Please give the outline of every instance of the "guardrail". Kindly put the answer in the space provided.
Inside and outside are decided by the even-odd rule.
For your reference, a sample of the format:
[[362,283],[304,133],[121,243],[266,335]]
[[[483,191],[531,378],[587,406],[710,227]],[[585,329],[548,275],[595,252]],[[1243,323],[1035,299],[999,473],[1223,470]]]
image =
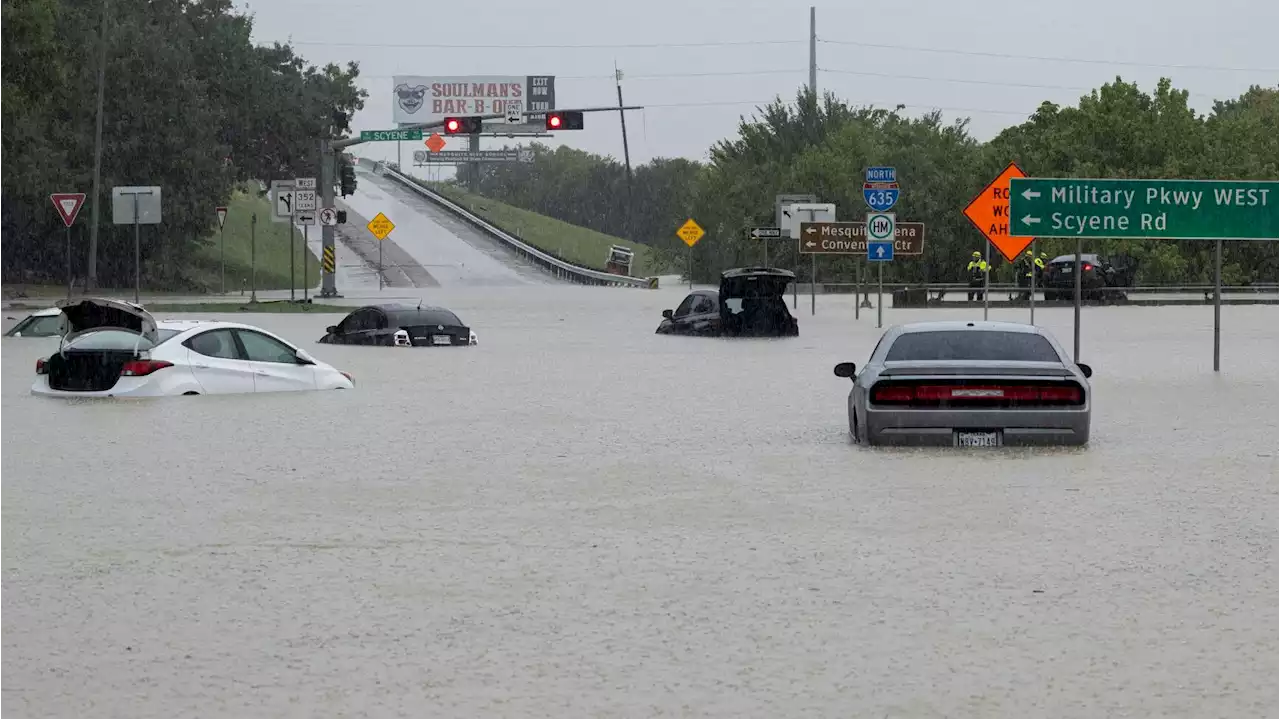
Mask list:
[[[1143,286],[1106,288],[1131,294],[1170,294],[1205,293],[1211,297],[1215,289],[1215,285],[1179,285],[1175,286]],[[969,292],[979,288],[972,288],[966,283],[884,283],[883,288],[885,293],[903,289],[922,290],[929,292]],[[835,294],[852,294],[859,285],[864,294],[875,292],[877,287],[875,283],[821,283],[817,285],[818,293]],[[1221,290],[1223,294],[1280,293],[1280,284],[1265,283],[1239,286],[1223,286]],[[988,291],[995,293],[1005,292],[1022,293],[1030,290],[1030,286],[1008,283],[993,283],[986,287]],[[1036,292],[1043,293],[1044,287],[1037,283]],[[1064,292],[1073,293],[1075,288],[1069,288]],[[800,283],[800,287],[808,288],[808,284]],[[1086,294],[1090,292],[1090,288],[1083,288]]]
[[393,179],[439,206],[443,207],[482,231],[498,240],[522,257],[538,266],[555,277],[582,284],[600,286],[619,286],[657,289],[657,278],[640,278],[614,274],[582,267],[565,261],[526,243],[499,227],[482,218],[441,194],[428,189],[384,164],[380,174]]

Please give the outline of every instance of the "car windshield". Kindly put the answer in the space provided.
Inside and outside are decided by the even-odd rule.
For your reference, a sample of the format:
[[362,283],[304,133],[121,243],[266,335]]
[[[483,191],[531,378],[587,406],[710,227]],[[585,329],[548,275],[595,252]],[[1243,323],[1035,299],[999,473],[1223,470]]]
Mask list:
[[10,329],[6,334],[13,337],[19,333],[28,336],[47,336],[59,334],[64,324],[64,316],[60,314],[55,315],[29,316]]
[[1060,362],[1061,359],[1050,342],[1041,335],[1027,332],[979,331],[952,331],[910,332],[902,335],[890,346],[884,361],[1015,361]]

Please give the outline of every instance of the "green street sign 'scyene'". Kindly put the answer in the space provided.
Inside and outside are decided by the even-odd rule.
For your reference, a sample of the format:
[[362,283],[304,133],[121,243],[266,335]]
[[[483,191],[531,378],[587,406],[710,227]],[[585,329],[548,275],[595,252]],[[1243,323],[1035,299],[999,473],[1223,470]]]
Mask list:
[[420,129],[398,129],[396,130],[371,130],[361,131],[360,138],[363,141],[422,141],[424,132]]
[[1010,182],[1010,235],[1049,238],[1136,238],[1194,240],[1280,240],[1280,182],[1264,181],[1043,178],[1012,178]]

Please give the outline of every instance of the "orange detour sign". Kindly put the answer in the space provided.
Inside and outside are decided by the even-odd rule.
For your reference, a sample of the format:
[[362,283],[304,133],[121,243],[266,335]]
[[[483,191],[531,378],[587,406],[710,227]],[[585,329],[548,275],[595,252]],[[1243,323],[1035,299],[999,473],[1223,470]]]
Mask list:
[[1015,262],[1019,256],[1033,241],[1034,237],[1019,237],[1010,235],[1011,226],[1009,211],[1010,179],[1026,177],[1025,173],[1014,163],[1010,163],[964,210],[964,214],[970,221],[1008,261]]

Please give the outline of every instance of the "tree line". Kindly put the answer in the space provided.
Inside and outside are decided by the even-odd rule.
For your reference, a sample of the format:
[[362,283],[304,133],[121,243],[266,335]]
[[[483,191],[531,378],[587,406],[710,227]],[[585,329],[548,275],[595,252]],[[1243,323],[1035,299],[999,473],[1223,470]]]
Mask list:
[[[1188,95],[1163,78],[1151,94],[1119,78],[1081,98],[1074,108],[1045,102],[1026,120],[984,143],[970,136],[967,119],[946,124],[937,112],[914,118],[895,110],[855,107],[828,93],[821,99],[802,89],[791,104],[779,99],[740,122],[736,136],[714,144],[707,162],[661,158],[637,167],[629,184],[623,166],[614,159],[565,147],[533,146],[535,162],[484,165],[476,179],[481,194],[593,229],[648,244],[668,254],[674,267],[683,268],[685,247],[673,233],[690,216],[708,232],[693,250],[695,280],[707,281],[726,268],[763,261],[761,242],[745,238],[747,227],[774,225],[774,196],[781,193],[808,192],[847,215],[865,212],[862,189],[864,167],[882,165],[896,166],[903,190],[895,211],[900,220],[926,223],[926,255],[887,266],[887,282],[961,282],[970,253],[984,248],[985,240],[962,215],[963,208],[1011,161],[1031,176],[1147,178],[1277,179],[1278,106],[1275,88],[1253,87],[1236,99],[1216,102],[1206,115],[1187,106]],[[1136,263],[1139,283],[1203,283],[1212,280],[1212,242],[1087,240],[1086,251],[1125,256]],[[1275,282],[1278,275],[1276,242],[1229,242],[1224,249],[1224,282]],[[819,281],[851,280],[857,259],[846,256],[819,259]],[[770,264],[801,268],[795,241],[770,245]],[[1073,239],[1038,242],[1038,249],[1052,255],[1074,253]],[[1014,270],[997,258],[993,278],[1012,281]]]
[[[65,278],[63,227],[49,199],[50,192],[92,192],[100,39],[106,11],[105,76],[98,261],[98,286],[127,286],[133,283],[133,229],[112,225],[110,188],[122,185],[159,185],[163,193],[163,223],[141,232],[146,282],[152,286],[187,287],[183,271],[216,226],[215,206],[225,205],[236,187],[317,174],[320,138],[343,138],[353,113],[362,108],[366,92],[356,87],[357,65],[313,67],[286,45],[256,46],[251,38],[252,17],[235,11],[231,0],[143,0],[102,4],[71,0],[5,0],[0,25],[3,72],[2,143],[6,169],[2,191],[4,281],[38,282]],[[72,270],[81,278],[86,272],[92,195],[77,220]]]

